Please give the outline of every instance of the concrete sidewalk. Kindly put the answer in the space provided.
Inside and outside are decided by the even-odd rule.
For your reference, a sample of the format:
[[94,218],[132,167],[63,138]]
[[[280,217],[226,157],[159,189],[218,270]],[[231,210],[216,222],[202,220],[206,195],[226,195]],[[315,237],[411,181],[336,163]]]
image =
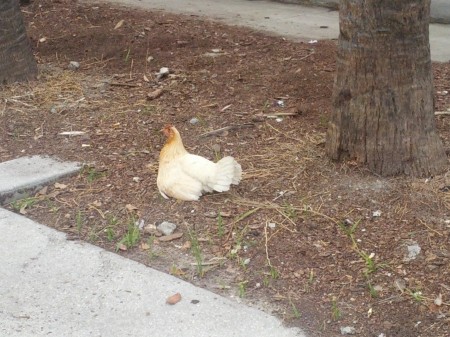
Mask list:
[[[0,230],[2,237],[0,248],[0,336],[17,337],[55,336],[74,337],[94,336],[117,337],[161,336],[172,337],[240,336],[245,337],[283,337],[304,336],[299,330],[286,328],[275,318],[265,313],[230,300],[183,281],[87,243],[67,241],[64,234],[34,222],[24,217],[0,208]],[[175,305],[165,304],[166,298],[178,292],[183,299]]]
[[[141,337],[157,336],[172,337],[204,337],[208,336],[227,337],[283,337],[306,336],[298,329],[288,329],[276,318],[262,311],[243,305],[141,264],[87,243],[66,240],[66,235],[15,213],[0,208],[0,232],[2,236],[0,247],[0,336],[17,337],[55,336],[68,337],[100,336],[109,337]],[[24,186],[24,179],[28,190],[43,185],[42,176],[46,176],[47,181],[53,181],[59,176],[67,174],[67,167],[76,168],[78,164],[52,161],[51,178],[48,173],[48,159],[35,156],[0,165],[0,195],[12,190],[3,186],[6,182],[14,181],[16,186]],[[26,177],[16,174],[20,169],[17,164],[29,163],[36,174]],[[183,299],[175,305],[166,304],[166,298],[179,292]],[[1,170],[6,166],[9,170]]]
[[[450,24],[450,0],[431,0],[430,17],[430,21],[433,23],[439,23]],[[286,3],[316,6],[320,6],[329,8],[338,9],[339,7],[339,0],[271,0],[274,1],[282,2]]]
[[[213,19],[227,24],[244,26],[289,38],[294,40],[325,39],[337,39],[339,34],[339,13],[325,8],[315,7],[309,7],[293,4],[280,3],[269,1],[225,0],[101,0],[99,1],[156,10],[162,10],[175,13],[195,15]],[[450,25],[430,24],[430,35],[431,55],[432,61],[446,62],[450,60]],[[89,2],[91,0],[83,0]]]

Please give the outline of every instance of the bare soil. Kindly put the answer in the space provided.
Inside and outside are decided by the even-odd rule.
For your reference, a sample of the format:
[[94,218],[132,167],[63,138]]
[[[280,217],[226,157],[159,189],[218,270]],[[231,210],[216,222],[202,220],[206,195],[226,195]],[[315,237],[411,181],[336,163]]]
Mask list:
[[[420,179],[404,177],[383,179],[352,162],[339,164],[331,162],[324,155],[324,137],[331,110],[331,96],[335,66],[336,41],[320,41],[315,44],[288,41],[243,28],[226,26],[194,17],[100,5],[85,5],[73,0],[38,0],[23,9],[29,33],[40,69],[40,77],[36,82],[3,87],[0,93],[0,162],[36,153],[85,163],[81,174],[60,181],[36,195],[6,206],[38,221],[68,233],[68,239],[87,241],[227,296],[232,296],[272,312],[290,325],[303,327],[310,336],[339,336],[341,327],[354,327],[359,336],[450,336],[450,302],[450,191],[448,174]],[[166,122],[177,126],[189,151],[213,159],[232,154],[244,169],[244,181],[228,193],[204,195],[198,203],[163,200],[156,187],[158,155],[165,139],[159,131]],[[436,111],[447,111],[450,102],[450,63],[433,65],[435,77]],[[163,221],[175,222],[180,238],[166,242],[153,227]],[[449,116],[441,115],[435,118],[445,148],[450,151]],[[161,67],[169,67],[170,75],[158,80],[156,75]],[[228,126],[233,129],[211,136],[202,134]],[[162,96],[150,100],[147,94],[162,89]],[[79,70],[67,69],[70,61],[80,62]],[[83,135],[63,136],[59,132],[82,131]]]

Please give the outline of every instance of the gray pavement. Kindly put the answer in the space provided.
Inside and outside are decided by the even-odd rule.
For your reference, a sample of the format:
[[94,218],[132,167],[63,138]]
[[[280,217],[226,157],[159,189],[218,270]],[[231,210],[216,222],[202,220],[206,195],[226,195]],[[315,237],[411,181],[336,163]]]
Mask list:
[[10,202],[16,199],[25,197],[28,193],[32,194],[45,185],[60,178],[73,174],[79,171],[81,167],[79,163],[62,162],[48,157],[33,156],[31,157],[22,157],[6,162],[0,163],[0,205]]
[[[166,274],[84,242],[67,241],[65,234],[6,210],[0,207],[0,232],[2,236],[0,247],[0,336],[17,337],[54,336],[75,337],[94,336],[117,337],[131,336],[198,337],[214,336],[221,337],[283,337],[306,336],[298,329],[284,327],[278,319],[266,313],[218,295]],[[22,179],[26,180],[29,189],[43,184],[38,178],[33,184],[31,175],[26,177],[16,176],[14,171],[4,171],[1,175],[0,190],[5,182],[16,181],[16,186],[23,186]],[[38,171],[47,167],[48,160],[36,156],[25,160]],[[56,160],[52,166],[52,181],[65,172],[65,165],[59,165]],[[175,305],[166,305],[166,298],[179,292],[183,299]],[[64,163],[77,168],[77,163]]]
[[448,0],[431,0],[431,16],[432,22],[450,24],[450,1]]
[[[234,0],[113,0],[98,0],[105,2],[156,10],[162,10],[170,12],[188,14],[201,16],[232,25],[245,26],[272,34],[280,35],[293,40],[326,39],[338,39],[339,29],[338,12],[319,7],[312,7],[261,0],[262,1]],[[433,61],[446,62],[450,60],[450,25],[430,24],[430,35],[431,57]],[[433,0],[433,6],[439,4],[440,12],[450,11],[450,0]],[[329,28],[319,28],[325,25]],[[88,2],[93,0],[83,0]]]
[[[450,0],[431,0],[431,12],[430,14],[431,22],[436,23],[441,23],[450,24]],[[336,9],[339,8],[339,0],[271,0],[274,1],[295,4],[307,5],[314,6],[319,6]]]

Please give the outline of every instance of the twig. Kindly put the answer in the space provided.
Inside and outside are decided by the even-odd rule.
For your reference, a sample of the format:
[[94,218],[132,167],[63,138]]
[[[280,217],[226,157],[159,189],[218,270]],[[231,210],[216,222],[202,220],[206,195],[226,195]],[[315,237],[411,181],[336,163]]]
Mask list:
[[226,131],[244,128],[248,128],[256,126],[253,124],[255,123],[244,123],[246,124],[238,125],[233,125],[225,127],[215,130],[201,134],[199,137],[200,138],[208,137],[220,134],[225,132]]
[[267,221],[264,227],[265,245],[265,250],[267,263],[269,267],[269,268],[273,268],[269,255],[268,246],[268,236],[267,231],[268,223]]
[[36,107],[34,106],[21,101],[10,98],[9,100],[13,102],[21,104],[27,107],[34,108]]
[[282,132],[270,124],[270,123],[266,123],[266,125],[268,125],[270,127],[278,133],[286,137],[286,138],[294,140],[298,142],[301,142],[301,140],[287,135],[286,134],[285,132]]
[[423,226],[424,225],[426,227],[430,230],[434,232],[440,236],[443,236],[443,234],[432,228],[423,221],[420,218],[419,220]]
[[437,116],[438,115],[450,115],[450,111],[437,111],[433,114]]
[[314,54],[316,52],[311,52],[311,53],[297,60],[299,60],[300,61],[305,59]]
[[6,110],[7,101],[5,98],[4,103],[4,105],[2,111],[0,112],[0,116],[3,116]]
[[107,83],[113,86],[117,86],[134,87],[140,87],[140,85],[128,83],[112,82],[105,82],[103,83]]
[[105,219],[105,215],[104,214],[101,210],[96,207],[92,205],[89,205],[89,207],[97,211],[102,218],[103,219]]
[[130,72],[129,76],[130,80],[132,79],[132,75],[134,62],[134,58],[133,60],[132,58],[130,68]]
[[265,117],[268,118],[274,118],[280,116],[295,116],[300,115],[296,112],[273,112],[275,113],[266,114],[262,115]]
[[228,109],[233,105],[231,104],[230,104],[226,106],[221,109],[220,111],[223,112]]
[[225,241],[228,241],[230,238],[233,232],[235,224],[251,215],[260,209],[260,207],[256,207],[240,215],[234,219],[231,225],[231,227],[228,233],[227,237]]

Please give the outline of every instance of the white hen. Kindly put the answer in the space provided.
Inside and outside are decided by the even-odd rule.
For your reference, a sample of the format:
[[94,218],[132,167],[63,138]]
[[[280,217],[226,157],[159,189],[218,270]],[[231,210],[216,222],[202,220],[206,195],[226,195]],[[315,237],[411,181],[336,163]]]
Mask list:
[[159,191],[164,198],[172,197],[178,199],[186,201],[198,200],[202,193],[215,191],[219,192],[228,191],[231,184],[238,185],[241,179],[242,171],[241,167],[232,156],[225,157],[215,163],[203,157],[188,153],[185,148],[178,130],[173,125],[168,125],[162,130],[167,137],[167,141],[160,153],[157,183]]

